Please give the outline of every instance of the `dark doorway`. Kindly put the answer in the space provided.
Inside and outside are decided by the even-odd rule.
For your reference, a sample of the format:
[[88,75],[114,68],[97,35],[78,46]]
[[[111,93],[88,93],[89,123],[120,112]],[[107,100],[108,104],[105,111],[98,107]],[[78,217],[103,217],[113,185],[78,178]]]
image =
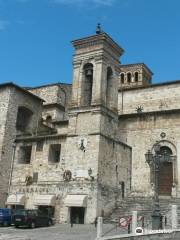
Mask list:
[[85,208],[81,207],[71,207],[70,210],[70,217],[71,223],[78,224],[84,224],[84,218],[85,212]]
[[159,175],[159,194],[162,195],[169,195],[170,197],[172,188],[173,180],[173,167],[171,162],[165,162],[161,165]]
[[163,156],[167,156],[165,157],[164,158],[164,162],[160,165],[159,178],[159,194],[162,195],[171,196],[172,187],[173,183],[173,163],[171,161],[172,152],[170,148],[166,146],[161,146],[160,150],[160,154]]

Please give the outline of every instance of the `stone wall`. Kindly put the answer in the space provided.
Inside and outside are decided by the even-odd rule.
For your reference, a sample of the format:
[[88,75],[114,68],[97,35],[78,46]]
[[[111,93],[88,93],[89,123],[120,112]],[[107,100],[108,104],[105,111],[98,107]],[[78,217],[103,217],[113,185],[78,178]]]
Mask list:
[[[60,137],[59,139],[55,138],[56,139],[47,139],[45,138],[40,140],[43,142],[43,147],[42,151],[37,151],[36,148],[38,140],[35,139],[34,141],[29,140],[26,144],[25,140],[21,140],[21,142],[16,144],[16,149],[14,165],[14,171],[13,176],[12,183],[25,183],[25,180],[27,176],[33,176],[33,172],[38,172],[38,182],[58,182],[63,180],[63,175],[65,144],[65,139]],[[49,153],[50,145],[52,144],[61,144],[61,148],[60,161],[57,163],[51,163],[48,161],[49,157]],[[23,164],[18,162],[19,160],[19,155],[20,147],[23,146],[32,146],[31,160],[29,164]]]
[[[5,89],[1,89],[2,98],[4,101],[0,103],[4,105],[1,108],[4,113],[1,115],[2,127],[4,132],[1,136],[2,149],[1,154],[1,164],[3,173],[7,177],[3,177],[2,184],[1,188],[3,193],[1,200],[2,202],[1,206],[4,206],[5,201],[7,197],[8,191],[8,185],[10,181],[11,171],[11,164],[13,160],[13,144],[16,137],[17,132],[16,127],[17,114],[19,106],[23,106],[31,110],[32,110],[33,114],[29,131],[30,134],[35,134],[37,130],[40,116],[41,112],[41,100],[36,98],[29,94],[12,85],[8,85]],[[4,119],[3,117],[4,114]]]
[[100,127],[100,122],[101,118],[100,114],[96,111],[96,108],[92,108],[90,109],[86,109],[78,111],[79,110],[70,111],[69,114],[70,118],[69,119],[68,134],[71,135],[77,135],[82,136],[95,133],[95,134],[99,133]]
[[4,156],[5,155],[6,157],[6,146],[4,140],[6,133],[6,124],[8,111],[10,94],[10,90],[7,86],[6,88],[0,88],[0,99],[2,99],[4,100],[0,102],[0,136],[0,197],[0,207],[4,206],[4,203],[7,196],[8,187],[8,183],[9,179],[8,178],[9,172],[8,170],[10,166],[10,162],[7,162]]
[[42,86],[28,89],[28,91],[29,91],[34,94],[41,98],[45,101],[44,103],[45,105],[48,104],[56,103],[61,105],[65,107],[68,107],[70,103],[71,93],[71,84],[56,83],[56,84]]
[[120,141],[124,142],[131,146],[132,146],[132,192],[135,196],[140,194],[142,196],[152,196],[152,188],[150,184],[150,170],[148,165],[145,161],[145,154],[148,149],[152,149],[154,145],[157,141],[163,146],[169,147],[172,151],[174,156],[177,156],[173,162],[174,172],[172,195],[175,197],[179,197],[180,179],[180,175],[179,168],[180,164],[179,153],[180,136],[179,131],[180,124],[179,120],[180,116],[179,110],[175,112],[170,113],[144,114],[140,114],[125,116],[121,116],[119,119],[119,137]]
[[144,88],[140,88],[125,90],[123,92],[119,92],[118,99],[118,108],[119,114],[128,114],[137,113],[136,109],[139,105],[143,108],[142,112],[163,111],[175,109],[179,109],[180,107],[180,97],[179,93],[180,87],[180,82],[174,82],[167,84],[162,84],[152,85],[148,87]]
[[[57,197],[56,206],[56,210],[55,214],[57,221],[64,222],[70,221],[69,216],[69,208],[64,205],[65,198],[69,194],[84,194],[88,196],[87,205],[85,215],[85,222],[89,223],[93,222],[96,216],[97,196],[97,165],[99,140],[99,136],[87,136],[87,143],[86,150],[82,151],[79,147],[79,136],[70,137],[57,139],[59,138],[44,139],[44,146],[42,152],[36,152],[36,140],[33,142],[28,141],[26,144],[23,140],[17,143],[12,184],[11,193],[24,193],[27,199],[25,207],[28,208],[35,208],[34,201],[38,194],[53,194]],[[19,148],[22,144],[33,145],[32,149],[31,164],[18,164],[18,156]],[[56,144],[61,143],[61,153],[60,162],[56,164],[50,164],[48,161],[50,144]],[[34,183],[30,186],[26,186],[25,180],[28,175],[32,176],[34,172],[38,172],[38,182]],[[65,170],[70,170],[72,174],[72,178],[70,182],[64,181],[63,174]],[[87,170],[91,168],[92,170],[92,179],[89,175]]]
[[30,92],[36,95],[44,100],[44,106],[42,116],[45,120],[47,116],[51,116],[53,121],[61,121],[65,119],[68,119],[67,110],[69,108],[71,99],[71,84],[64,84],[56,83],[58,84],[47,85],[28,89]]
[[[100,140],[99,153],[98,175],[99,191],[99,199],[102,199],[98,203],[98,209],[104,212],[105,215],[108,215],[116,205],[116,202],[126,196],[130,192],[131,160],[131,148],[128,146],[119,142],[104,136],[101,136]],[[124,185],[124,193],[122,193],[122,182]]]

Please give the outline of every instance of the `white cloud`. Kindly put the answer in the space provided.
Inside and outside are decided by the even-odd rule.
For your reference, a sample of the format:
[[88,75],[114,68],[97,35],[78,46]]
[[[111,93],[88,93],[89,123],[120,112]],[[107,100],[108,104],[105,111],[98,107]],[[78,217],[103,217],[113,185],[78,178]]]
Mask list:
[[52,0],[56,3],[63,4],[78,4],[82,5],[87,4],[92,4],[99,5],[110,6],[117,0]]
[[10,23],[9,21],[5,20],[0,20],[0,31],[5,30],[8,26]]

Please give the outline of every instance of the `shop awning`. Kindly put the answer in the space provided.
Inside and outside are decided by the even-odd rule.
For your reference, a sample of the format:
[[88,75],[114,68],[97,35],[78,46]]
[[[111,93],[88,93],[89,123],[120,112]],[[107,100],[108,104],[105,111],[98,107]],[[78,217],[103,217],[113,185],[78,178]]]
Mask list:
[[87,195],[67,195],[67,197],[65,199],[65,206],[70,207],[86,207],[87,205]]
[[25,195],[21,194],[12,194],[8,196],[6,203],[8,205],[25,205],[25,199],[26,201]]
[[39,205],[44,206],[55,206],[56,200],[56,196],[54,195],[39,195],[35,198],[34,205],[41,206]]

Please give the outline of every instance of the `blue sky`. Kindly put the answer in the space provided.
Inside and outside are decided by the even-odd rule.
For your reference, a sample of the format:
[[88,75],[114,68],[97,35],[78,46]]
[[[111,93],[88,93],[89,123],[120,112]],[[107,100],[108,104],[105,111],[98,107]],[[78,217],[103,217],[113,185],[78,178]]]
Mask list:
[[43,84],[58,82],[66,82],[71,83],[72,79],[72,58],[73,50],[70,42],[72,40],[94,34],[97,22],[101,22],[103,30],[109,34],[125,51],[124,55],[121,59],[122,64],[131,63],[144,62],[154,72],[153,83],[180,79],[180,62],[179,58],[180,54],[180,0],[0,0],[0,83],[7,81],[12,81],[22,86],[35,86]]

